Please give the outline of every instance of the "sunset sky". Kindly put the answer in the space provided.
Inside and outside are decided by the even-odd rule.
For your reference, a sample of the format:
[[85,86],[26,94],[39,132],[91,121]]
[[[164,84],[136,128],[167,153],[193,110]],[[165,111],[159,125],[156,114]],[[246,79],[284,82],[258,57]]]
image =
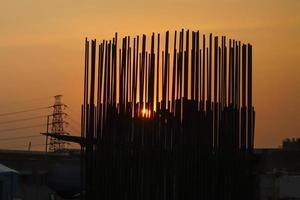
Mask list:
[[[53,0],[49,1],[31,0],[0,0],[0,89],[1,93],[0,102],[0,113],[12,112],[25,109],[46,106],[53,104],[53,96],[57,94],[64,94],[63,100],[72,110],[74,119],[80,122],[79,115],[82,100],[83,86],[84,42],[85,38],[108,39],[112,37],[116,31],[121,35],[135,35],[144,33],[172,31],[183,28],[221,36],[226,35],[232,38],[251,43],[253,47],[253,100],[257,115],[256,117],[255,142],[256,147],[278,147],[283,139],[287,137],[300,137],[300,11],[300,0],[221,0],[217,1],[183,0],[134,0],[130,1],[114,0],[107,1]],[[10,120],[0,116],[0,147],[2,138],[15,136],[40,134],[45,128],[30,129],[20,132],[1,133],[1,130],[25,125],[9,124],[2,127],[1,122]],[[46,123],[45,119],[34,124]],[[16,116],[10,116],[11,121]],[[12,145],[6,141],[5,145]],[[19,140],[18,145],[23,145]]]

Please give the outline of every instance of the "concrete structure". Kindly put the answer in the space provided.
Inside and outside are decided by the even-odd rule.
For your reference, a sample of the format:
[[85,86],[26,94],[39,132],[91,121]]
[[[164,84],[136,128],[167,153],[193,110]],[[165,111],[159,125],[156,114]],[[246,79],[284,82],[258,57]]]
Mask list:
[[[77,199],[80,197],[74,198],[80,191],[80,159],[79,152],[52,153],[2,150],[0,153],[0,163],[18,171],[18,189],[16,192],[17,199],[28,200],[45,200],[52,199],[56,200]],[[299,199],[300,183],[300,151],[284,151],[280,149],[259,149],[255,151],[255,171],[257,184],[257,188],[254,195],[257,199],[266,200],[295,199]],[[8,168],[10,172],[12,170]],[[1,200],[5,198],[0,198]]]
[[297,151],[295,147],[297,140],[284,140],[282,149],[256,149],[255,152],[257,160],[256,161],[256,170],[258,184],[257,199],[266,200],[293,200],[300,199],[300,151]]
[[82,140],[85,140],[85,146],[82,150],[85,156],[82,160],[85,165],[82,191],[85,191],[85,199],[115,200],[113,199],[150,200],[154,199],[185,200],[199,199],[204,200],[252,200],[254,186],[253,182],[252,163],[254,139],[255,115],[252,99],[252,45],[224,37],[202,35],[199,31],[180,30],[171,35],[168,30],[164,35],[153,33],[147,38],[145,34],[135,37],[128,36],[118,39],[118,34],[109,40],[91,41],[86,40],[85,47],[84,102],[82,106],[81,131]]
[[300,138],[294,138],[290,139],[289,138],[285,139],[282,143],[282,149],[285,151],[300,151]]
[[260,175],[260,199],[263,200],[300,200],[300,174],[290,174],[283,172],[277,172],[275,171],[272,173]]
[[16,194],[18,183],[18,172],[5,166],[1,164],[0,165],[0,199],[3,200],[13,200]]

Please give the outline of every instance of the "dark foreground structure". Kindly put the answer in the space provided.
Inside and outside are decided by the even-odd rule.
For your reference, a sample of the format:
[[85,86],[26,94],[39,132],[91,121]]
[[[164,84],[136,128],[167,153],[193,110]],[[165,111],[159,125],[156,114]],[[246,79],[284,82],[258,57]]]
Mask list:
[[198,32],[181,31],[174,34],[171,40],[168,30],[164,36],[154,33],[148,38],[144,35],[133,38],[128,37],[118,40],[117,35],[111,40],[105,40],[97,44],[95,40],[85,42],[85,62],[84,103],[82,107],[82,136],[85,140],[82,150],[82,163],[84,167],[82,173],[82,185],[86,199],[168,200],[217,199],[215,200],[252,199],[254,185],[252,163],[254,131],[254,109],[252,103],[252,45],[233,40],[228,40],[224,37],[213,37],[211,33],[208,38]]

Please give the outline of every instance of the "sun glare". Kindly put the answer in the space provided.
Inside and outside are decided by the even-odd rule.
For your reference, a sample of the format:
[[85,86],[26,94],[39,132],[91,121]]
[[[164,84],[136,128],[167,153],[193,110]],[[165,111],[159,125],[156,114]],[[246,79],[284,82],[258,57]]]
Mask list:
[[142,116],[145,118],[150,118],[151,115],[151,111],[148,109],[144,108],[142,111]]

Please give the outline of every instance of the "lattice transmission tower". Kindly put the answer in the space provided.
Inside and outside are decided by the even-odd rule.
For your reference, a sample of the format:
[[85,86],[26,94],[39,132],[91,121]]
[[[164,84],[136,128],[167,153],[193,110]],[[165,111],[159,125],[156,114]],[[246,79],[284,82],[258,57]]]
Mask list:
[[[63,104],[61,98],[62,100],[62,95],[56,95],[55,97],[54,95],[55,101],[53,106],[53,112],[51,116],[50,114],[51,119],[51,123],[49,118],[48,116],[49,125],[49,129],[51,134],[65,135],[69,135],[65,130],[65,125],[68,123],[64,120],[67,115],[64,111],[67,106],[68,105]],[[67,147],[68,143],[62,140],[61,140],[51,137],[49,143],[49,151],[54,152],[59,151],[63,151],[67,149]]]

